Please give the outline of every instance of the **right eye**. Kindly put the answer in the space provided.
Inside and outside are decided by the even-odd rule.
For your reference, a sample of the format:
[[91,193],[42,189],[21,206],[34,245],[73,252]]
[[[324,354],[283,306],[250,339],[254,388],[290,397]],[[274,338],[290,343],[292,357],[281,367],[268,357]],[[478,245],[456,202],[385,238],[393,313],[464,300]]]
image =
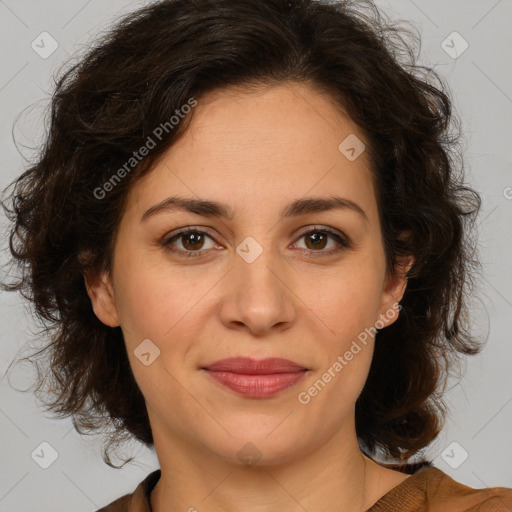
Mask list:
[[[213,238],[207,233],[198,229],[190,227],[188,227],[181,230],[164,240],[163,245],[172,252],[185,257],[193,257],[202,256],[204,245],[206,237],[213,241]],[[173,244],[177,241],[183,248],[176,248]]]

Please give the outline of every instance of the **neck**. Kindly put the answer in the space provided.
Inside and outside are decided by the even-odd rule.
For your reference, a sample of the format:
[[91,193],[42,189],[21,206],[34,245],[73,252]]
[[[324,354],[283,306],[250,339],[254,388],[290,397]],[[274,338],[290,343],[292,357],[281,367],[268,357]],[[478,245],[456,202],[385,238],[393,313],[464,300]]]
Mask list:
[[347,512],[363,512],[376,501],[375,463],[361,453],[355,434],[350,436],[351,428],[341,430],[325,444],[307,453],[295,454],[280,461],[262,457],[257,464],[249,466],[204,451],[182,438],[175,438],[167,433],[166,437],[155,435],[155,445],[161,468],[161,477],[151,495],[152,512],[176,510],[207,512],[237,512],[243,507],[244,512],[277,511],[281,512],[337,510]]

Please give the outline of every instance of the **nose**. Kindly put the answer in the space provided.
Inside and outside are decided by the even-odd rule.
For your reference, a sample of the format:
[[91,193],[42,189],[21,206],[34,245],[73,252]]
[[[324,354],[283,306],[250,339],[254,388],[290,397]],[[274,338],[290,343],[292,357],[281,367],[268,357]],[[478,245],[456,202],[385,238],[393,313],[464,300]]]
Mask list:
[[236,254],[233,268],[227,277],[227,282],[220,309],[220,313],[222,324],[231,329],[246,330],[255,336],[263,336],[275,331],[281,332],[291,327],[295,320],[297,313],[297,298],[293,292],[293,282],[295,270],[284,262],[279,262],[271,255],[271,251],[265,251],[253,262],[249,263]]

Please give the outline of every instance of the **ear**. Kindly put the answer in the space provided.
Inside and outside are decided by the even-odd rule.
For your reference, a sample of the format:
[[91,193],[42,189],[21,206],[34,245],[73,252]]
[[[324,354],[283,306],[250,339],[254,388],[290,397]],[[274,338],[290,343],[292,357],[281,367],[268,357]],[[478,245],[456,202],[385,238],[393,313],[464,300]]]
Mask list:
[[382,292],[378,323],[380,325],[379,329],[390,325],[396,321],[399,315],[400,308],[399,303],[405,292],[407,284],[407,273],[414,263],[414,259],[411,255],[400,259],[395,269],[395,275],[387,274]]
[[106,325],[112,327],[116,327],[120,325],[115,304],[115,299],[114,292],[110,277],[105,271],[98,274],[94,274],[90,272],[86,272],[84,278],[87,292],[91,301],[94,312],[100,321]]

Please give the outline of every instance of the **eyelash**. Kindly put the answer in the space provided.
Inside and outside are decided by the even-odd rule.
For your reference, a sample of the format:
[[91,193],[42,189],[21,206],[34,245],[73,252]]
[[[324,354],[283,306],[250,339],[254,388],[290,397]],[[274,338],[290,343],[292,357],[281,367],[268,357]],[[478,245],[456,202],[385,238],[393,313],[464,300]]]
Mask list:
[[[350,243],[348,238],[328,228],[318,228],[314,227],[314,228],[301,234],[297,240],[314,233],[320,233],[327,234],[337,241],[342,246],[325,251],[321,250],[316,251],[305,249],[301,249],[299,250],[310,252],[310,257],[325,256],[330,256],[351,247]],[[171,252],[186,257],[204,257],[201,253],[207,252],[203,250],[191,251],[184,251],[180,249],[176,249],[171,246],[172,242],[182,236],[191,233],[196,233],[205,235],[213,240],[213,237],[206,232],[193,227],[186,227],[169,237],[168,237],[163,240],[162,245]]]

